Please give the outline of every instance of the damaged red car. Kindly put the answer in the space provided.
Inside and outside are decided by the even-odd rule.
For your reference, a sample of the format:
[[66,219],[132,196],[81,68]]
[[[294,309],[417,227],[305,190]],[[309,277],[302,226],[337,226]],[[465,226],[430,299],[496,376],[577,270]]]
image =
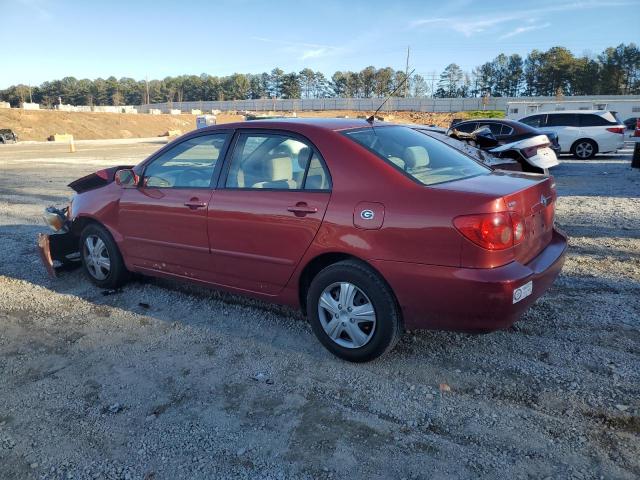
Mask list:
[[496,171],[428,134],[402,126],[351,119],[277,119],[214,126],[192,132],[170,143],[136,166],[121,166],[102,170],[69,184],[75,193],[67,209],[48,208],[45,219],[58,233],[39,236],[41,254],[50,271],[78,258],[90,281],[103,288],[122,287],[131,272],[181,279],[300,308],[305,312],[318,339],[333,354],[350,361],[369,361],[392,349],[404,329],[442,329],[481,332],[510,327],[550,286],[563,266],[567,240],[554,226],[556,195],[554,178],[546,175]]

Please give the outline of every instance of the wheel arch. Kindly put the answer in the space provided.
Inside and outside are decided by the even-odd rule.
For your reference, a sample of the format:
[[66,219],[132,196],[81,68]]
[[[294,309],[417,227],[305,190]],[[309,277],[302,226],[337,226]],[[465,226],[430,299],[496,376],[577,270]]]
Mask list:
[[120,234],[107,224],[103,222],[99,219],[91,215],[82,214],[77,216],[73,219],[71,228],[73,233],[79,237],[83,229],[88,225],[92,223],[99,225],[107,230],[117,244],[120,245],[122,238]]
[[403,322],[402,315],[402,311],[396,295],[392,287],[382,274],[372,264],[361,258],[354,255],[341,252],[326,252],[316,256],[309,261],[302,270],[298,280],[298,296],[302,312],[306,315],[306,299],[308,290],[314,277],[325,268],[331,265],[342,261],[349,260],[355,261],[364,265],[376,273],[389,289],[396,304],[400,317],[401,324]]

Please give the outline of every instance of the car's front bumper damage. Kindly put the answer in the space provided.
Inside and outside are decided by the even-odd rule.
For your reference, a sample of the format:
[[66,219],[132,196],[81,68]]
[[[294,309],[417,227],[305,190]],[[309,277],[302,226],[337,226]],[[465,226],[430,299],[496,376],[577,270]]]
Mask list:
[[78,238],[71,232],[65,232],[48,235],[40,233],[37,241],[39,254],[43,263],[49,274],[53,277],[57,276],[57,270],[68,266],[77,259],[78,253]]
[[46,234],[42,233],[38,234],[37,243],[38,251],[43,264],[48,272],[53,277],[57,277],[57,270],[67,268],[77,262],[79,258],[79,250],[78,237],[75,235],[70,227],[66,209],[60,210],[50,207],[45,212],[45,221],[57,231],[52,234]]

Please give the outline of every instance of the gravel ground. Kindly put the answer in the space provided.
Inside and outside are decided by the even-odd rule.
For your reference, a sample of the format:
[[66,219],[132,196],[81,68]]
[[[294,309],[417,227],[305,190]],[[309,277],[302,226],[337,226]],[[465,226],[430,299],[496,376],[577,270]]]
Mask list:
[[67,199],[66,183],[101,166],[136,162],[157,148],[158,144],[110,145],[80,146],[74,155],[57,145],[3,146],[0,153],[0,478],[107,478],[111,479],[240,478],[551,478],[638,478],[640,474],[640,172],[629,169],[630,152],[585,162],[566,159],[554,170],[559,190],[557,221],[572,237],[565,269],[551,290],[512,329],[481,336],[440,332],[410,332],[390,355],[369,364],[355,365],[337,360],[322,348],[299,313],[192,286],[151,279],[139,279],[120,292],[106,296],[87,282],[78,269],[49,280],[34,250],[34,235],[45,230],[39,217],[43,207]]

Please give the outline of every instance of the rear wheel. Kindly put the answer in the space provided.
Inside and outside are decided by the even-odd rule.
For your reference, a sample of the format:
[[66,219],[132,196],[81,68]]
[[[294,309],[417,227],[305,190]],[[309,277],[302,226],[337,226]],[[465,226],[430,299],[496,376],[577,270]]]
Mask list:
[[80,248],[83,266],[86,274],[91,281],[96,285],[102,288],[114,289],[118,288],[124,284],[128,278],[128,272],[125,266],[118,248],[110,233],[103,226],[93,223],[91,223],[82,230],[80,241]]
[[597,152],[597,145],[594,141],[587,139],[582,139],[575,142],[571,148],[571,151],[574,157],[581,159],[589,159],[594,157]]
[[333,354],[345,360],[356,362],[370,361],[384,354],[395,346],[401,334],[400,314],[393,293],[376,272],[360,262],[348,260],[331,265],[323,270],[312,280],[307,296],[307,312],[313,331],[322,344]]

